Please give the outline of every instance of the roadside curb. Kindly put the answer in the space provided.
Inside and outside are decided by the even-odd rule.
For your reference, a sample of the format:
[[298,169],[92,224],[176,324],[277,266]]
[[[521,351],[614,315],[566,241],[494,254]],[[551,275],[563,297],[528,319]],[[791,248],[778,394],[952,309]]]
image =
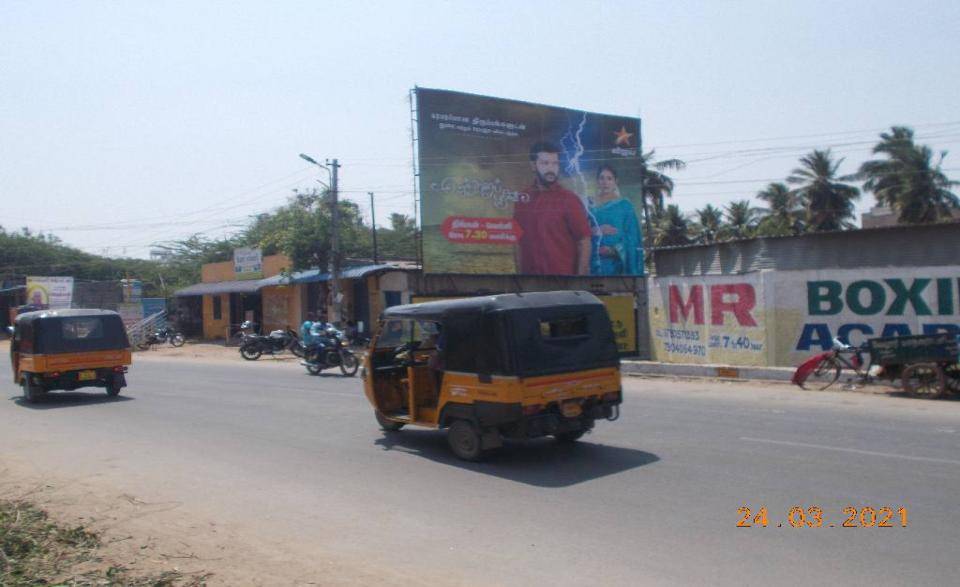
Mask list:
[[665,376],[675,376],[749,380],[790,381],[794,372],[794,368],[778,367],[749,367],[709,364],[688,364],[666,363],[651,361],[621,360],[621,371],[626,374]]

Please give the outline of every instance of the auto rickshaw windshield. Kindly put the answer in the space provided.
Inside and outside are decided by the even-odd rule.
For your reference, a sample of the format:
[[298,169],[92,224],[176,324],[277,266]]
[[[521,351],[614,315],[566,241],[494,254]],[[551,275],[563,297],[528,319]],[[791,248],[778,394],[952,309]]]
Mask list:
[[433,341],[438,337],[441,328],[438,322],[425,320],[394,319],[386,321],[376,343],[376,349],[393,348],[403,345],[414,343],[414,346],[421,348],[434,347]]

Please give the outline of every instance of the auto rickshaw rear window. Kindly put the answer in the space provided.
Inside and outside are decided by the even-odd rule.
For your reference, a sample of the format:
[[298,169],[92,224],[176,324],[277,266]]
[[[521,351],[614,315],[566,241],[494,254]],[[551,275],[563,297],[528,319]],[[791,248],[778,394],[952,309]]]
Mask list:
[[47,354],[100,351],[128,347],[129,343],[122,320],[116,315],[104,315],[100,316],[52,317],[33,324],[34,353]]
[[560,318],[549,320],[540,320],[540,327],[541,337],[546,339],[567,338],[588,335],[588,321],[585,315],[572,317]]
[[102,321],[98,318],[64,318],[61,322],[61,335],[64,340],[90,340],[103,338],[104,334]]

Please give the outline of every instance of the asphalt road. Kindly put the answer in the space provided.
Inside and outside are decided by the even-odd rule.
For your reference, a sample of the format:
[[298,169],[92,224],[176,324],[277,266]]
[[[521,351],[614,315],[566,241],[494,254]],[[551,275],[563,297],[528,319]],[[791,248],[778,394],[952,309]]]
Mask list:
[[[290,552],[312,552],[356,560],[412,583],[576,585],[591,581],[603,585],[672,584],[956,584],[960,541],[960,402],[920,400],[839,392],[803,392],[784,385],[730,384],[627,378],[621,420],[602,423],[576,446],[560,446],[549,440],[509,444],[485,463],[462,463],[450,455],[442,432],[408,429],[387,438],[380,433],[357,380],[331,376],[310,377],[294,364],[202,362],[150,359],[135,363],[125,395],[112,401],[99,392],[64,394],[37,406],[23,403],[9,377],[9,365],[0,366],[0,441],[5,451],[35,455],[38,466],[74,475],[95,475],[120,487],[150,487],[153,493],[184,502],[214,519],[237,523],[275,544],[290,543]],[[887,527],[842,527],[846,507],[908,509],[907,528],[895,514]],[[823,527],[792,528],[787,519],[792,506],[823,509]],[[737,528],[741,506],[768,509],[768,527]]]

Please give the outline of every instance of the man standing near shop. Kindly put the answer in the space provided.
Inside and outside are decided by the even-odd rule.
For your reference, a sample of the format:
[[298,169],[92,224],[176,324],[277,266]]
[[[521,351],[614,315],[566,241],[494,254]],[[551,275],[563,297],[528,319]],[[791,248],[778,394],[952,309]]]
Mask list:
[[534,183],[523,191],[530,197],[528,201],[515,203],[514,218],[523,231],[515,254],[518,273],[548,275],[588,275],[591,250],[591,231],[584,207],[579,197],[559,184],[559,148],[550,142],[542,141],[532,145],[530,152],[531,167],[534,172]]

